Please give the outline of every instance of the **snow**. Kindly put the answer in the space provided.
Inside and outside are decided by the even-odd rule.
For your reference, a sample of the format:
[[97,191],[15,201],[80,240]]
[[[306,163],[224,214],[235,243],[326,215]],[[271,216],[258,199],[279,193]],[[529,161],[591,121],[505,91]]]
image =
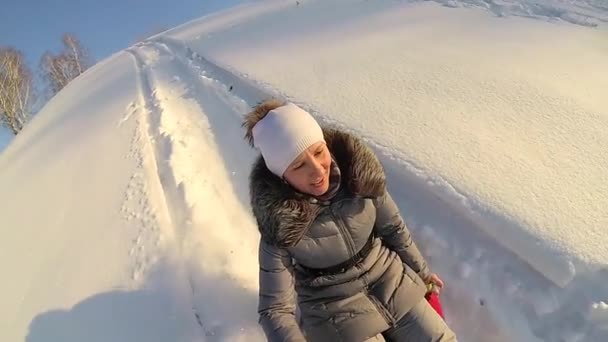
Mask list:
[[492,13],[500,17],[517,16],[552,21],[561,21],[584,26],[594,27],[608,23],[608,14],[607,16],[608,4],[603,0],[579,0],[577,1],[567,0],[466,0],[437,0],[435,1],[448,7],[466,7],[487,9]]
[[[606,180],[608,159],[603,147],[608,145],[608,114],[603,90],[608,88],[608,64],[602,43],[606,32],[517,18],[507,22],[478,11],[455,11],[431,4],[405,5],[386,2],[361,4],[359,11],[366,14],[364,21],[342,14],[346,18],[319,18],[315,13],[335,13],[336,4],[315,2],[218,32],[204,40],[193,39],[187,43],[207,57],[232,70],[237,70],[313,110],[331,122],[344,125],[368,137],[378,146],[398,147],[389,151],[412,172],[427,178],[442,196],[469,208],[482,228],[527,260],[558,284],[566,285],[573,275],[572,259],[580,259],[583,263],[608,264],[608,246],[602,243],[607,219],[608,189]],[[269,29],[259,24],[266,21],[288,28],[266,39]],[[172,36],[183,38],[177,29]],[[352,5],[348,12],[358,12]]]
[[[169,289],[185,285],[165,281],[165,276],[172,273],[172,257],[164,252],[168,247],[162,231],[169,221],[158,199],[158,185],[150,173],[152,165],[136,120],[120,123],[121,118],[142,110],[132,104],[137,95],[136,80],[132,61],[127,54],[121,53],[81,77],[51,101],[3,153],[0,163],[0,191],[3,195],[2,210],[3,241],[0,256],[4,277],[0,299],[3,310],[0,325],[3,341],[153,340],[184,339],[194,331],[188,324],[191,314]],[[139,316],[142,311],[150,313],[143,317]],[[107,329],[108,324],[116,329]]]
[[[86,73],[51,101],[5,151],[0,162],[0,193],[10,194],[2,204],[3,240],[0,257],[2,267],[8,276],[2,284],[0,341],[200,341],[201,334],[210,336],[208,340],[242,340],[261,335],[255,317],[257,274],[257,232],[248,211],[242,208],[243,189],[232,186],[212,133],[207,112],[224,113],[232,107],[217,97],[207,96],[204,110],[198,102],[212,86],[190,89],[193,76],[154,50],[139,47],[116,55]],[[177,69],[189,83],[180,82],[172,77]],[[157,73],[150,71],[159,62]],[[235,133],[241,126],[232,124]]]
[[607,196],[607,101],[602,91],[608,88],[608,68],[604,26],[575,25],[564,19],[562,7],[581,14],[591,8],[591,19],[602,24],[607,12],[599,2],[543,1],[544,11],[522,19],[519,9],[529,9],[533,2],[498,1],[506,20],[480,8],[485,2],[449,2],[455,9],[435,4],[388,1],[301,1],[299,6],[285,1],[255,2],[193,21],[116,54],[87,71],[52,100],[0,155],[0,215],[2,222],[0,268],[5,270],[0,292],[0,341],[264,341],[257,319],[257,230],[249,209],[247,175],[255,154],[242,139],[241,117],[251,106],[270,95],[283,96],[311,110],[320,121],[361,135],[375,149],[386,169],[390,189],[431,267],[447,282],[442,298],[447,319],[462,341],[605,341],[608,337],[608,297]]

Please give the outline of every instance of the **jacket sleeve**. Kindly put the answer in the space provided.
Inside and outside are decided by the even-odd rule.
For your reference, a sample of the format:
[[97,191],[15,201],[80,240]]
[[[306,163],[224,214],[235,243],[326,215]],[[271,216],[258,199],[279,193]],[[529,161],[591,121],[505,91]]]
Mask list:
[[304,342],[306,341],[297,323],[295,314],[296,310],[296,305],[293,270],[291,258],[286,250],[270,245],[261,240],[259,250],[259,262],[260,266],[259,275],[259,301],[258,305],[259,321],[269,342]]
[[375,233],[382,239],[389,248],[393,250],[400,256],[401,260],[413,269],[426,282],[428,282],[431,274],[426,262],[413,240],[409,231],[401,215],[397,206],[389,193],[386,190],[383,195],[374,200],[376,208],[376,219],[374,229]]

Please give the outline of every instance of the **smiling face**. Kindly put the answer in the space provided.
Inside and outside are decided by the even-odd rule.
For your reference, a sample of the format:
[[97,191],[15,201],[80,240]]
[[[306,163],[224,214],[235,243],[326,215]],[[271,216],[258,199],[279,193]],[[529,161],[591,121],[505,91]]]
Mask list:
[[283,175],[284,179],[292,186],[299,191],[305,193],[315,196],[319,196],[327,192],[329,187],[329,173],[331,162],[331,156],[329,150],[324,142],[317,142],[309,147],[296,158],[287,168]]

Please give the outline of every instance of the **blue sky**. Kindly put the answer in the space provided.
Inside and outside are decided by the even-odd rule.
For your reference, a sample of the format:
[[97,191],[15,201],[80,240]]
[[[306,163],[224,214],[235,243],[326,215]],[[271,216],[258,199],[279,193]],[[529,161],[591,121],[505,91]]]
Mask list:
[[37,68],[40,56],[47,50],[58,51],[61,47],[60,39],[64,32],[73,32],[89,50],[94,59],[98,61],[121,49],[128,47],[137,39],[156,29],[164,27],[172,27],[207,14],[245,2],[241,0],[120,0],[103,1],[84,0],[3,0],[0,13],[0,45],[12,45],[24,52],[27,60],[33,68]]

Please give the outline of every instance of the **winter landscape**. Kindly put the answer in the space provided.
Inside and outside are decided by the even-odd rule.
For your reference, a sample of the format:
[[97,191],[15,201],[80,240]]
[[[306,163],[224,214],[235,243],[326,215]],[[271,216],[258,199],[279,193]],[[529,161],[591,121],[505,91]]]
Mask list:
[[197,19],[144,40],[97,63],[53,97],[15,139],[0,131],[0,228],[0,266],[4,273],[0,293],[0,341],[265,341],[256,314],[258,279],[257,251],[259,235],[249,207],[248,172],[257,153],[243,141],[242,117],[258,102],[272,96],[287,99],[311,111],[321,123],[360,135],[379,155],[387,174],[389,187],[432,270],[447,282],[442,298],[447,320],[462,341],[521,341],[608,342],[608,9],[606,0],[567,0],[303,1],[255,1]]

